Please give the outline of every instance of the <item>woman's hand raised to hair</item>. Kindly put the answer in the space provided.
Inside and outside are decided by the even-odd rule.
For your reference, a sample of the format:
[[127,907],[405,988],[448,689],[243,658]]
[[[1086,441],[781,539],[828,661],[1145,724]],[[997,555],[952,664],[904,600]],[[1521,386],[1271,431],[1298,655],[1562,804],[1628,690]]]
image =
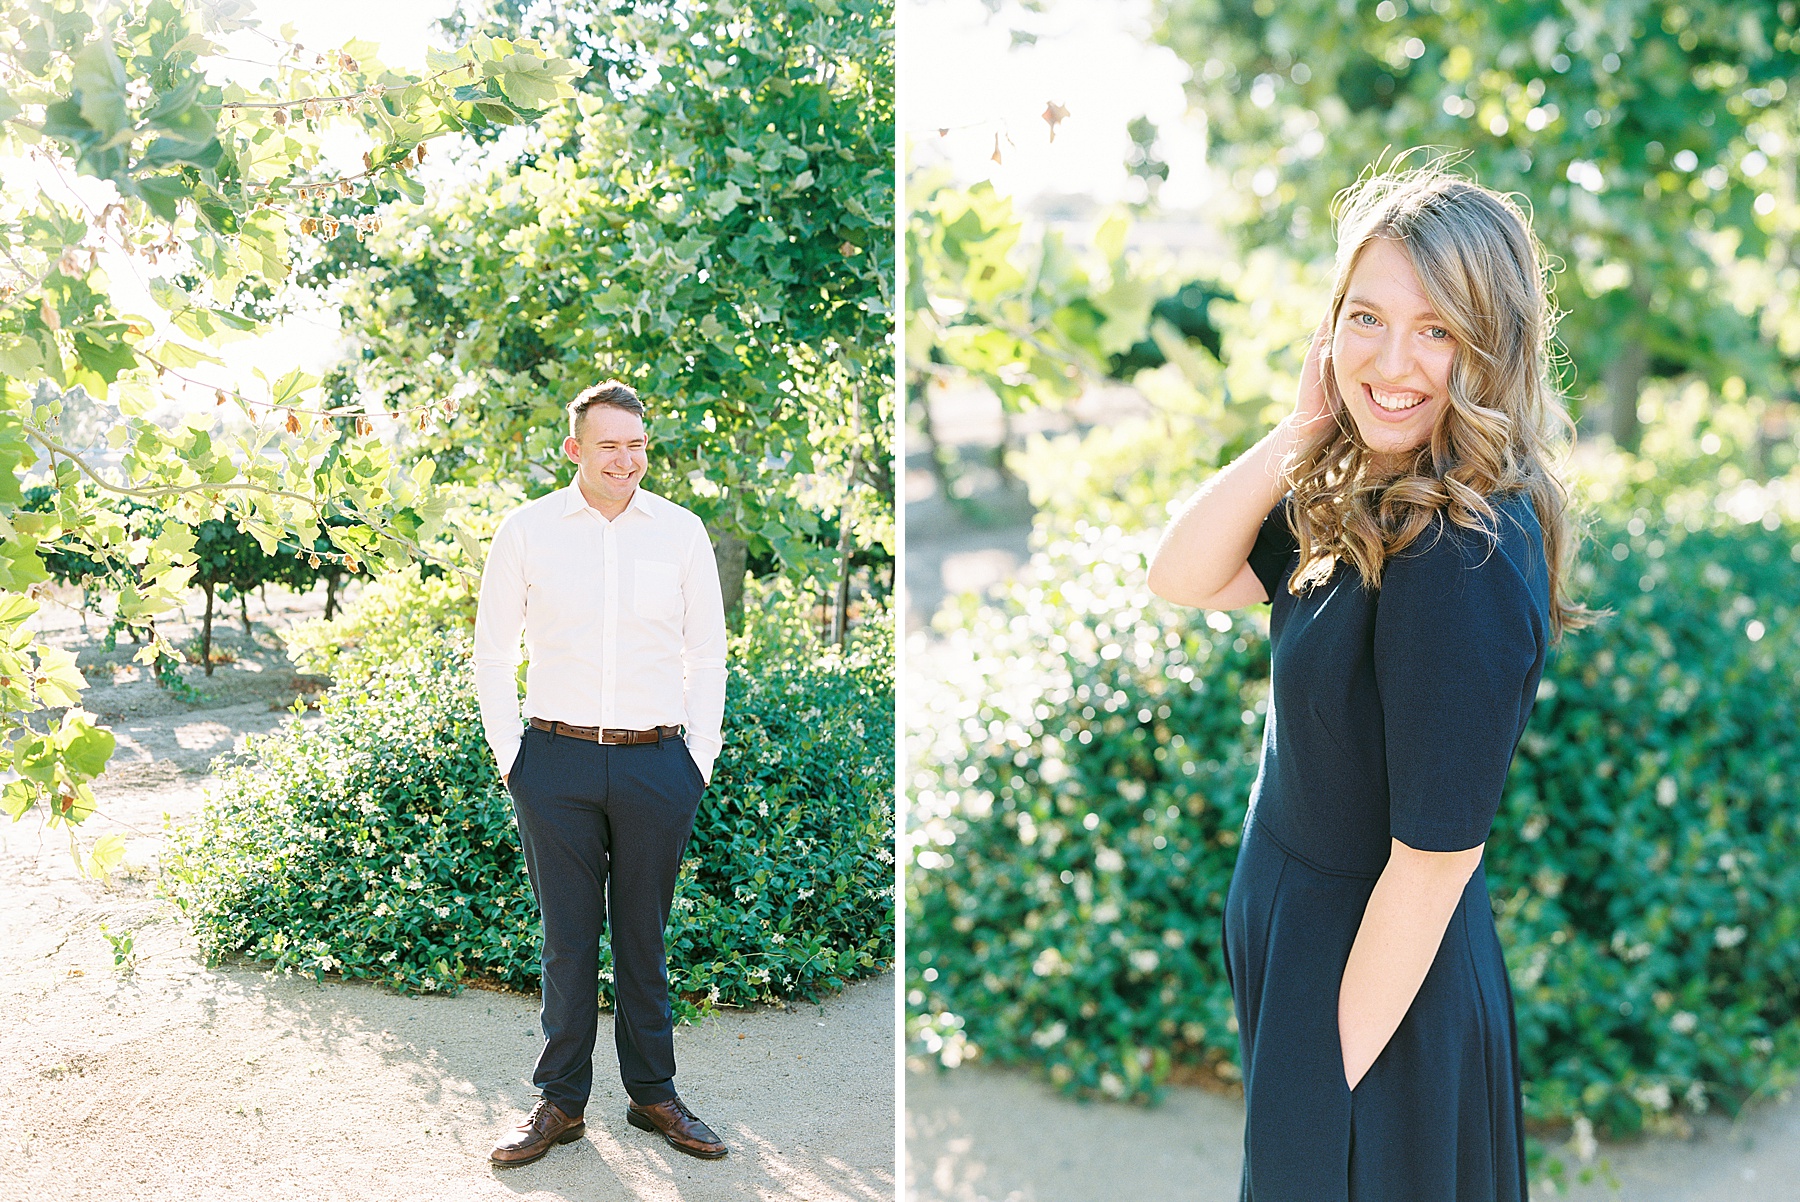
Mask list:
[[1174,517],[1150,561],[1147,582],[1153,593],[1178,604],[1225,611],[1269,600],[1265,587],[1246,560],[1263,521],[1285,492],[1280,465],[1305,437],[1311,422],[1330,419],[1332,404],[1322,376],[1329,359],[1325,342],[1329,335],[1329,318],[1316,328],[1304,365],[1294,411],[1248,451],[1214,475]]
[[1333,407],[1323,376],[1329,362],[1328,348],[1332,332],[1329,314],[1315,330],[1305,359],[1297,392],[1292,424],[1308,429],[1313,421],[1329,417]]

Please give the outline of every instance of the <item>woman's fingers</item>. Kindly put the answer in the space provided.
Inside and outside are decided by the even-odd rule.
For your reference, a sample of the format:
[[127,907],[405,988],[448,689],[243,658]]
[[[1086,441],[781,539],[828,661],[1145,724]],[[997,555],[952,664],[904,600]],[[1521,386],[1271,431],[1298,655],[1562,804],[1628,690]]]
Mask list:
[[1303,424],[1327,415],[1332,407],[1323,376],[1329,334],[1329,320],[1327,316],[1314,331],[1305,360],[1297,393],[1295,411],[1297,416]]

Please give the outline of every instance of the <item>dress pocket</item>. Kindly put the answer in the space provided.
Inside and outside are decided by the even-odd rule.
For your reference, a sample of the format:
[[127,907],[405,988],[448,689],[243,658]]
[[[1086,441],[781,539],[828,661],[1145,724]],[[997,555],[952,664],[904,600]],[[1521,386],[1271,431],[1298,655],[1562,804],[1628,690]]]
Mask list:
[[680,605],[680,594],[677,568],[675,564],[641,559],[635,564],[633,584],[633,611],[639,617],[651,620],[669,620],[677,616]]

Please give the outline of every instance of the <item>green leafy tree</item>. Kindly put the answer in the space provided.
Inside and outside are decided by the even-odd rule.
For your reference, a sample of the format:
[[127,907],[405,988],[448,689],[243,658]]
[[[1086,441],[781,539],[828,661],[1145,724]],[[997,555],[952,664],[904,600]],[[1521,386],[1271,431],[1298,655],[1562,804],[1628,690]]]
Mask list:
[[568,1],[524,11],[512,4],[464,11],[456,29],[537,34],[584,67],[576,99],[539,121],[520,154],[468,188],[422,202],[404,233],[322,261],[310,280],[343,289],[344,329],[360,344],[343,386],[403,409],[424,406],[411,445],[455,480],[477,486],[524,481],[531,496],[567,481],[561,408],[580,389],[610,375],[632,382],[652,407],[653,487],[699,512],[714,534],[729,589],[747,557],[775,559],[797,575],[832,584],[870,547],[892,552],[891,404],[893,51],[890,6],[880,0],[785,0],[753,6],[724,1],[630,6]]
[[[115,740],[78,706],[84,682],[70,653],[36,641],[27,624],[38,606],[23,591],[47,577],[44,545],[130,559],[138,578],[118,593],[117,616],[140,627],[175,605],[196,574],[194,526],[229,520],[271,551],[284,539],[325,537],[354,563],[405,561],[434,536],[442,511],[429,460],[405,470],[365,415],[343,429],[302,374],[219,395],[250,417],[246,433],[221,433],[211,406],[170,429],[149,420],[150,409],[224,338],[262,329],[252,302],[284,281],[297,246],[318,234],[369,236],[380,228],[379,189],[418,190],[410,174],[426,139],[476,125],[535,118],[564,94],[576,67],[531,45],[479,37],[417,79],[383,69],[372,46],[355,42],[327,56],[272,37],[279,60],[262,86],[208,84],[198,60],[221,50],[213,38],[248,25],[243,0],[129,0],[100,9],[72,0],[0,0],[0,155],[8,169],[62,183],[0,202],[0,620],[0,761],[18,775],[0,790],[0,805],[15,818],[46,802],[52,822],[77,822],[94,809],[91,781],[105,766]],[[66,442],[64,399],[75,384],[111,405],[104,453]],[[158,314],[126,313],[99,265],[103,251],[121,253],[149,283]],[[320,158],[321,129],[347,121],[368,141],[359,172],[333,172]],[[155,506],[167,519],[156,532],[128,525],[86,489]],[[43,479],[58,492],[53,512],[24,509],[23,485]],[[331,507],[359,519],[343,528],[320,526]],[[55,727],[41,730],[32,718],[61,708]],[[165,640],[152,639],[146,657],[173,656]],[[361,199],[353,215],[329,205]]]
[[[1144,339],[1162,284],[1126,259],[1124,246],[1129,224],[1123,215],[1108,216],[1094,235],[1093,252],[1085,254],[1054,231],[1032,240],[1010,200],[985,183],[959,189],[944,170],[915,171],[908,183],[907,385],[909,405],[927,439],[943,491],[951,496],[950,468],[939,451],[925,395],[932,385],[961,380],[975,381],[994,391],[1007,415],[1071,400],[1107,373],[1110,361]],[[1003,452],[997,464],[1005,476]]]
[[1228,177],[1243,242],[1327,252],[1330,197],[1369,167],[1404,148],[1430,146],[1467,155],[1462,166],[1488,186],[1527,197],[1539,236],[1566,267],[1558,300],[1570,312],[1560,331],[1572,362],[1577,396],[1605,396],[1614,441],[1635,450],[1640,439],[1639,394],[1647,377],[1694,373],[1730,401],[1781,402],[1793,391],[1800,350],[1791,276],[1795,261],[1794,166],[1800,120],[1800,6],[1790,0],[1711,0],[1673,5],[1636,0],[1596,7],[1541,0],[1488,3],[1451,0],[1345,5],[1332,0],[1157,0],[1157,37],[1192,64],[1191,98],[1208,120],[1210,161]]

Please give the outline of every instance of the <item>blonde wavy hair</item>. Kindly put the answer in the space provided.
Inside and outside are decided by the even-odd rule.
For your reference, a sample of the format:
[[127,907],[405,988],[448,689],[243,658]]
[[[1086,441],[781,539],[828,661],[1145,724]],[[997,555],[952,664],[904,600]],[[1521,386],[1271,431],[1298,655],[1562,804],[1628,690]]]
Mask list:
[[[1297,595],[1330,577],[1340,559],[1354,565],[1366,588],[1378,588],[1386,559],[1414,543],[1440,512],[1458,525],[1497,539],[1493,494],[1523,489],[1529,494],[1539,519],[1549,573],[1552,639],[1591,623],[1597,615],[1569,597],[1567,575],[1576,540],[1567,491],[1555,470],[1574,434],[1551,355],[1557,318],[1543,256],[1525,215],[1511,199],[1450,172],[1441,160],[1417,168],[1371,173],[1338,195],[1333,206],[1338,235],[1335,283],[1320,367],[1334,416],[1282,463],[1284,483],[1292,492],[1290,521],[1301,555],[1288,587]],[[1427,442],[1398,458],[1381,461],[1363,444],[1338,392],[1330,359],[1330,331],[1335,331],[1353,269],[1364,249],[1375,239],[1391,239],[1404,249],[1440,321],[1457,342],[1448,377],[1448,396]]]

